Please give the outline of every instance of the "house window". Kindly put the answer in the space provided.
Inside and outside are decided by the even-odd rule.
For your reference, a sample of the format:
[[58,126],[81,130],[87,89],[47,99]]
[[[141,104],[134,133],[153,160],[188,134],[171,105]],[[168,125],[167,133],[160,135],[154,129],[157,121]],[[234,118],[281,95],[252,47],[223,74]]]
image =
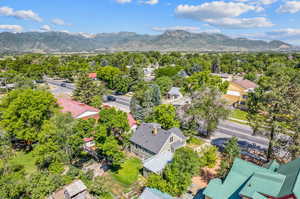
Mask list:
[[170,138],[170,142],[171,144],[174,140],[173,136],[171,137]]

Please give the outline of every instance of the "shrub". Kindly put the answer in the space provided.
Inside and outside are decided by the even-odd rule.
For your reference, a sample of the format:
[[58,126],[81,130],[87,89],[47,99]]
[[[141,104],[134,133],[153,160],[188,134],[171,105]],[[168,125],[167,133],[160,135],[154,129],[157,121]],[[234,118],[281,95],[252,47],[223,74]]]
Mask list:
[[200,159],[200,163],[202,167],[208,166],[207,167],[211,168],[215,167],[218,157],[217,154],[217,148],[214,146],[210,146],[212,147],[207,147],[204,151],[201,158]]

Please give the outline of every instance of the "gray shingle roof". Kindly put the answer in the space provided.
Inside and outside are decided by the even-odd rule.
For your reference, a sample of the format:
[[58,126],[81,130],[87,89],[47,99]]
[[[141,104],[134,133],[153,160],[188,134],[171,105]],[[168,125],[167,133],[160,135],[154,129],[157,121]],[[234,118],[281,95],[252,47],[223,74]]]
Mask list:
[[143,166],[148,170],[157,174],[159,174],[164,169],[166,165],[172,161],[173,157],[173,153],[168,151],[167,152],[161,153],[154,156],[144,161]]
[[65,189],[71,197],[72,197],[86,190],[87,188],[81,180],[77,180],[75,181],[66,187]]
[[[179,128],[174,128],[167,130],[162,129],[160,125],[155,123],[142,123],[135,132],[133,136],[130,139],[130,141],[152,152],[156,154],[160,151],[163,146],[169,139],[170,135],[174,133],[175,134],[181,138],[185,138],[182,134]],[[156,135],[154,134],[153,133],[153,129],[156,127],[158,131]]]

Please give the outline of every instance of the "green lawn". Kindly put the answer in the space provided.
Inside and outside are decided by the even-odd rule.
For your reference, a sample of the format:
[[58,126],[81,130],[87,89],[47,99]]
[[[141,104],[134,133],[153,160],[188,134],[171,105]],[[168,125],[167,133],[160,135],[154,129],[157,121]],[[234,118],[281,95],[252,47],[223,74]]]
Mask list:
[[247,121],[247,113],[248,112],[244,111],[238,109],[234,109],[231,113],[230,117],[236,119],[240,120],[244,120]]
[[121,166],[121,169],[119,170],[115,173],[113,175],[116,180],[125,185],[129,186],[138,180],[139,171],[142,167],[142,164],[140,160],[136,158],[129,158],[131,159],[127,159]]
[[199,138],[195,137],[190,137],[187,142],[189,143],[187,144],[195,145],[199,145],[199,146],[205,143],[204,141]]
[[35,163],[35,159],[32,152],[27,153],[21,152],[17,152],[15,157],[9,161],[10,164],[19,165],[25,166],[24,167],[25,172],[28,176],[29,175],[33,173],[37,170]]

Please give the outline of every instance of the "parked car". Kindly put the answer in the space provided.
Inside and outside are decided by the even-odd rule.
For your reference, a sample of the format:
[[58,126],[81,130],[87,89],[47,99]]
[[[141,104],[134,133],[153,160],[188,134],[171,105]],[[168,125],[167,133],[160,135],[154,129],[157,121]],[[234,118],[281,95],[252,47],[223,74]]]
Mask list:
[[116,101],[116,97],[112,96],[107,96],[107,101]]
[[[265,157],[261,156],[260,155],[251,153],[250,151],[256,151],[262,153],[263,155],[266,151],[265,149],[259,146],[254,143],[253,144],[246,142],[248,141],[243,141],[239,140],[238,143],[239,147],[241,151],[241,155],[246,156],[253,159],[263,162],[267,162],[266,161]],[[229,138],[218,138],[211,141],[211,144],[219,148],[220,151],[223,152],[227,143],[229,140]]]
[[61,83],[60,86],[62,87],[66,87],[66,83]]
[[114,95],[124,95],[125,93],[120,91],[118,91],[114,93],[116,94]]
[[[226,145],[229,140],[229,138],[218,138],[213,140],[212,139],[211,144],[219,148],[220,151],[223,151],[224,150]],[[248,149],[250,145],[249,143],[245,141],[240,141],[239,139],[238,143],[239,147],[240,147],[241,151],[247,150]]]

